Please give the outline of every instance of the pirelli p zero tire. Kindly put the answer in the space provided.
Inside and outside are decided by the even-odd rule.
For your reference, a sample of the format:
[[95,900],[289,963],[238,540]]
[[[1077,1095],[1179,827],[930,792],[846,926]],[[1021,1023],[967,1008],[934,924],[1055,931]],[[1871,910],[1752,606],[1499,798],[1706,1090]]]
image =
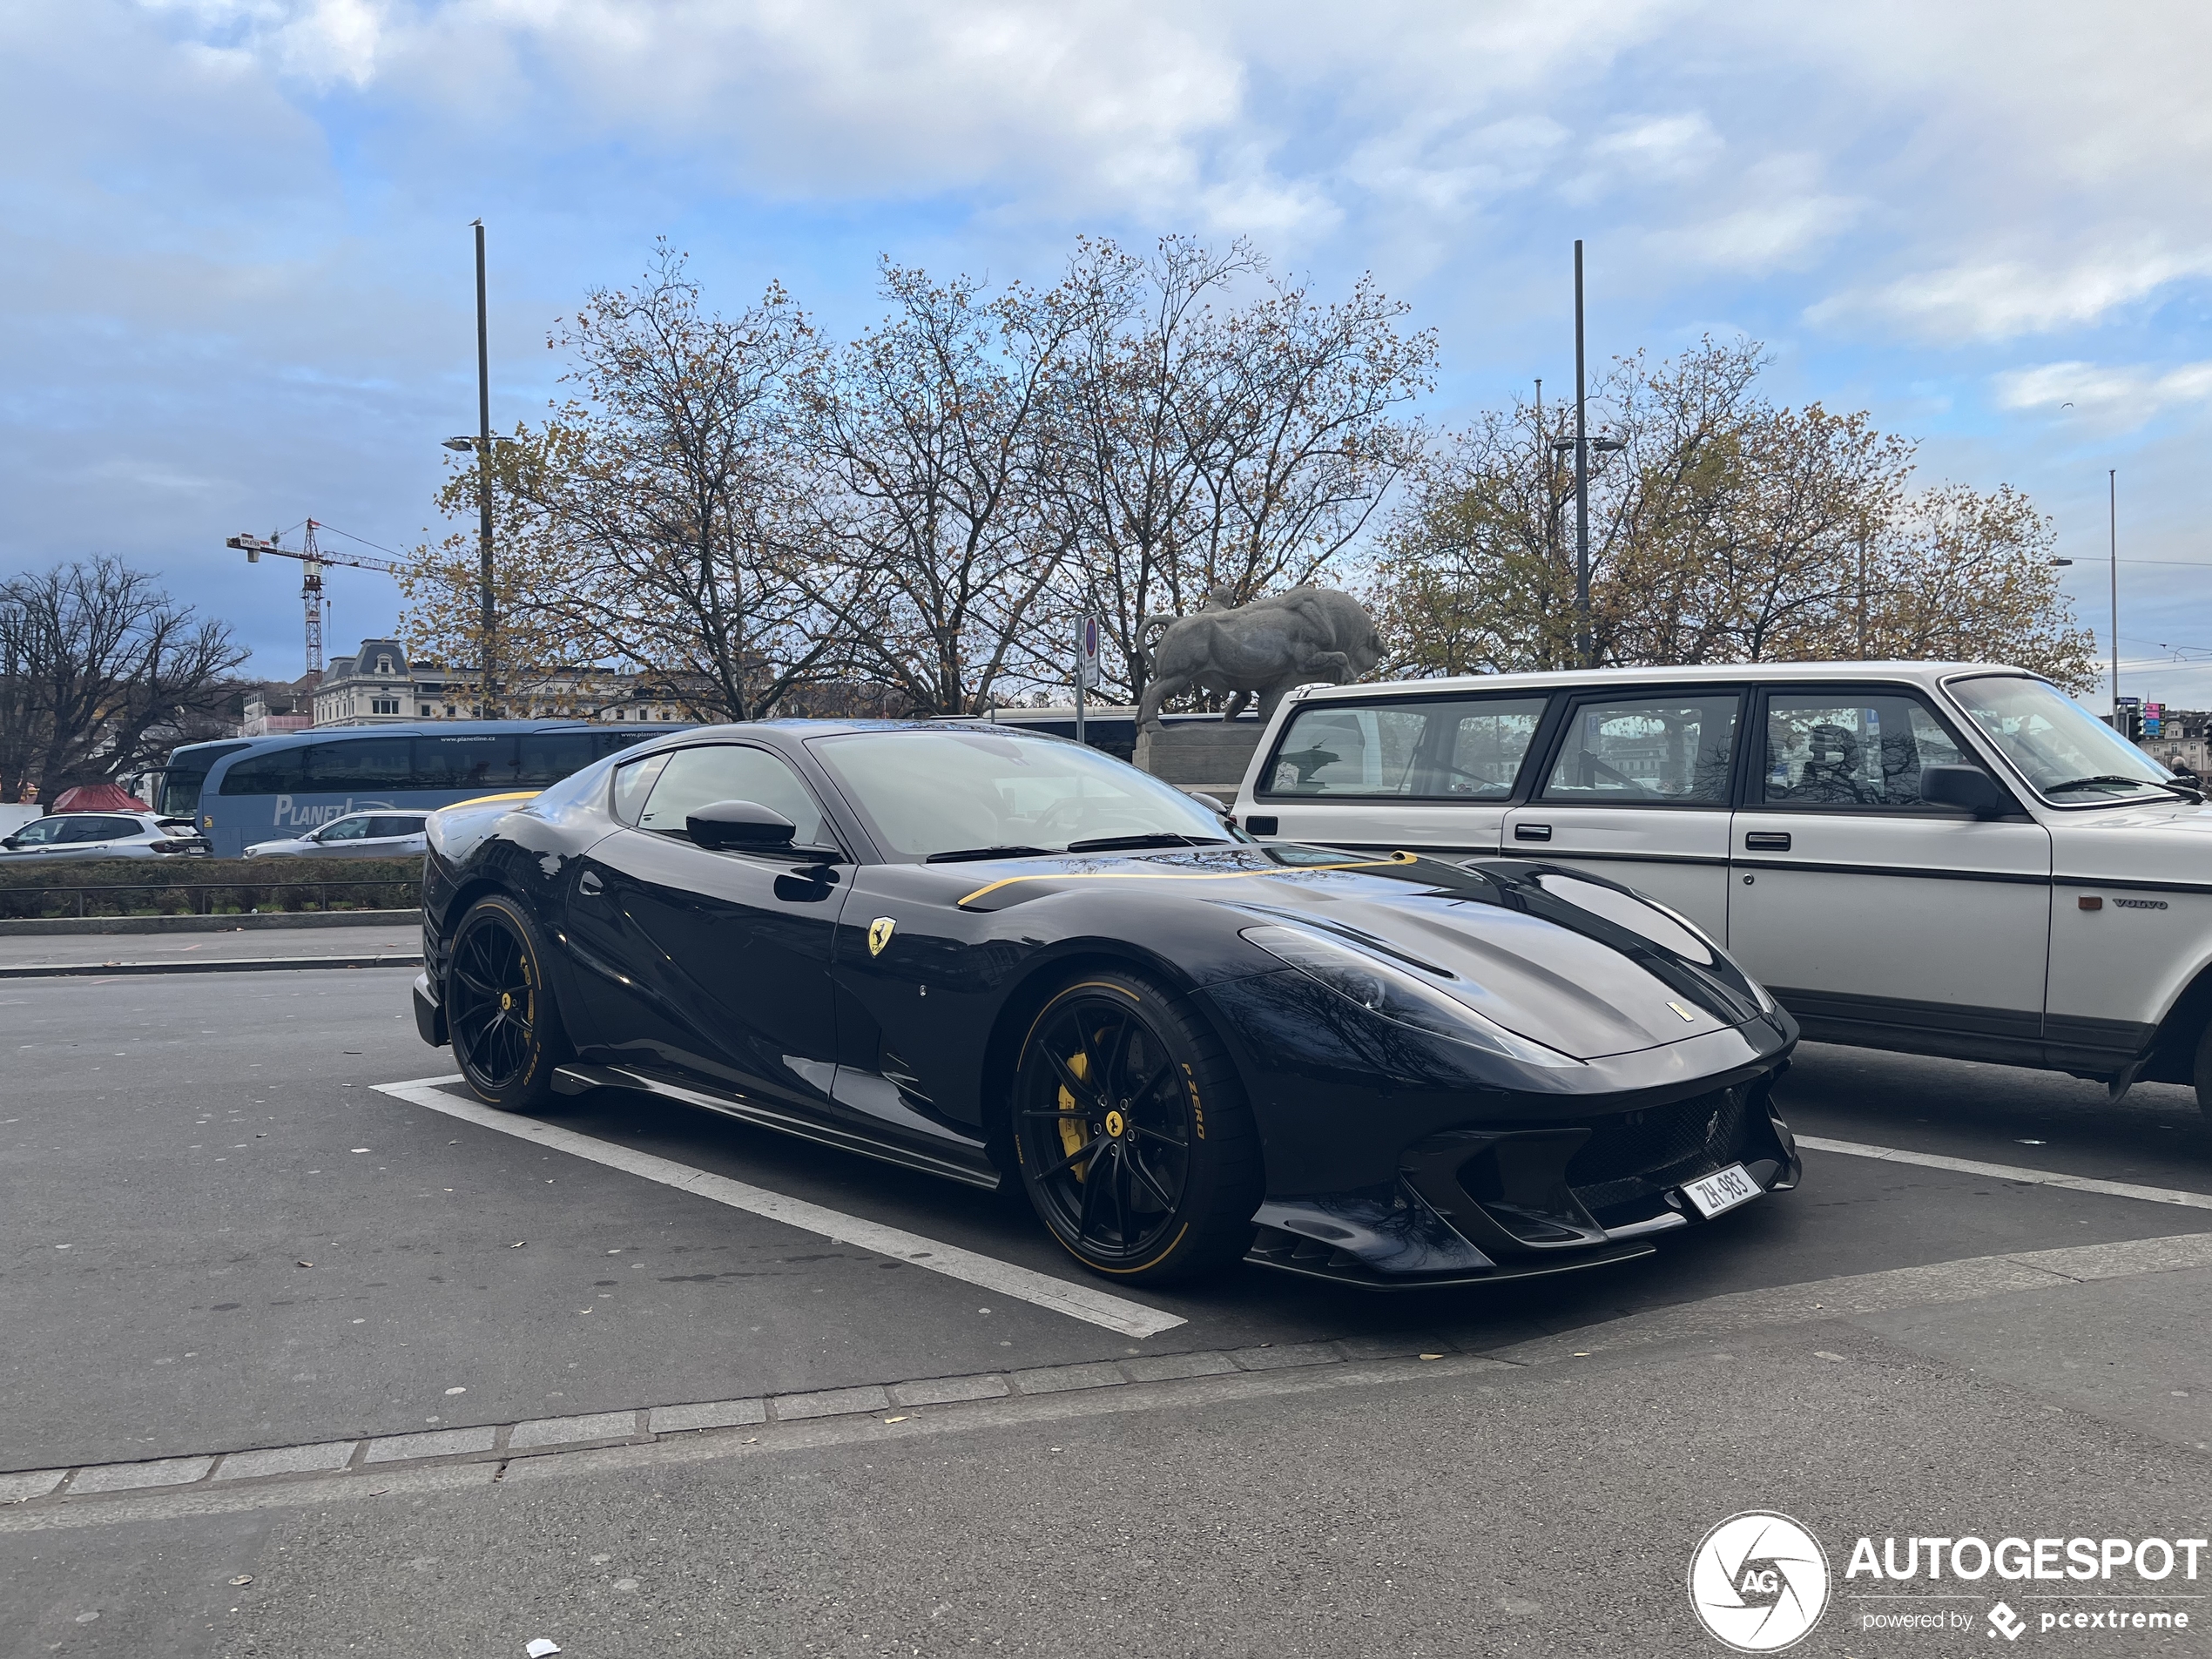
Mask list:
[[468,910],[455,932],[445,977],[445,1011],[454,1053],[468,1086],[484,1102],[503,1109],[526,1113],[542,1110],[552,1098],[552,1073],[571,1053],[543,971],[544,954],[533,923],[518,906],[502,896],[482,898]]
[[1259,1143],[1238,1078],[1219,1042],[1184,1001],[1144,977],[1119,972],[1085,973],[1050,997],[1028,1026],[1017,1062],[1013,1106],[1014,1142],[1026,1190],[1043,1225],[1087,1268],[1128,1281],[1160,1282],[1217,1271],[1238,1260],[1251,1245],[1252,1216],[1264,1192]]

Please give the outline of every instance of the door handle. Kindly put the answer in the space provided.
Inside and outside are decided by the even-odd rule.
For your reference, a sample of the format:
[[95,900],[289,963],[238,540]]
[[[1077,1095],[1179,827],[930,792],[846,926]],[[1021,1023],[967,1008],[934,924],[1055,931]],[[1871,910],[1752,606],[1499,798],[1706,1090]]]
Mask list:
[[1745,833],[1744,847],[1750,851],[1788,852],[1791,846],[1791,835],[1787,832],[1752,831]]
[[603,884],[595,872],[587,869],[580,876],[577,886],[579,894],[585,897],[597,897],[603,892]]
[[1520,840],[1546,842],[1552,838],[1552,828],[1548,824],[1517,823],[1514,827],[1514,838]]

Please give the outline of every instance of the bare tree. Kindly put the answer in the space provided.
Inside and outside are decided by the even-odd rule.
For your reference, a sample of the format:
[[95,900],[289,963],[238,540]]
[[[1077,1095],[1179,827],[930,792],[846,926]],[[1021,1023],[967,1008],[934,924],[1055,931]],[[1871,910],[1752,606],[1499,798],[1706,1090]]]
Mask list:
[[[1778,408],[1758,393],[1762,352],[1754,342],[1706,343],[1654,367],[1639,356],[1618,362],[1600,384],[1600,421],[1622,444],[1591,480],[1593,634],[1599,662],[1629,664],[1914,656],[1973,647],[2078,682],[2087,658],[2046,562],[2047,532],[2024,498],[2006,489],[1987,496],[1950,487],[1910,496],[1913,445],[1875,428],[1866,415]],[[1566,667],[1575,664],[1571,478],[1561,453],[1570,410],[1517,399],[1510,410],[1490,412],[1423,458],[1404,505],[1385,533],[1371,596],[1399,648],[1399,671],[1440,673]]]
[[203,719],[235,690],[228,678],[249,654],[234,641],[229,625],[172,602],[150,576],[104,556],[0,582],[0,800],[17,802],[33,792],[48,800],[74,785],[115,779],[139,770],[196,719]]
[[[597,289],[551,345],[569,350],[582,395],[499,452],[501,658],[523,673],[612,658],[664,675],[692,713],[741,721],[771,713],[832,662],[841,636],[822,624],[835,612],[834,569],[791,530],[800,521],[788,423],[789,385],[819,354],[812,327],[780,287],[733,318],[708,312],[680,254],[662,241],[643,280],[627,290]],[[420,564],[409,636],[482,661],[473,605],[474,563],[463,532]],[[472,498],[473,475],[455,475],[441,504],[456,516]]]
[[1081,324],[1082,297],[1064,288],[1041,294],[1015,284],[994,297],[968,277],[939,285],[918,271],[885,265],[882,287],[894,314],[821,368],[806,390],[803,416],[814,475],[807,540],[833,551],[844,581],[836,615],[852,669],[897,690],[911,710],[924,714],[971,713],[985,706],[1002,678],[1038,668],[1044,658],[1033,631],[1036,610],[1071,543],[1070,526],[1043,509],[1049,384]]
[[1145,618],[1193,610],[1219,592],[1236,604],[1312,578],[1353,543],[1418,448],[1393,411],[1429,387],[1436,346],[1431,333],[1399,334],[1406,310],[1363,278],[1345,301],[1323,306],[1307,288],[1276,280],[1246,242],[1217,253],[1187,238],[1167,238],[1143,261],[1103,241],[1080,245],[1069,285],[1089,298],[1081,347],[1065,359],[1055,406],[1064,462],[1052,469],[1061,509],[1079,527],[1082,556],[1062,587],[1060,610],[1098,615],[1115,649],[1105,668],[1111,685],[1142,695]]

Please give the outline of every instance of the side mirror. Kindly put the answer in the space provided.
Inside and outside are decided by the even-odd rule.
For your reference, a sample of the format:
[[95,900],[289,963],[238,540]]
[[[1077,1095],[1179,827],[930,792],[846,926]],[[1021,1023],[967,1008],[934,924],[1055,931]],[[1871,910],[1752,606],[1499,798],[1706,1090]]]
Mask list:
[[1979,767],[1966,765],[1930,765],[1921,769],[1919,792],[1924,801],[1965,809],[1980,819],[2001,816],[2013,804],[1989,774]]
[[1184,790],[1186,794],[1217,817],[1225,817],[1229,811],[1228,806],[1217,797],[1211,794],[1194,790]]
[[796,826],[788,819],[759,803],[739,800],[727,800],[705,805],[686,817],[686,830],[692,842],[709,850],[774,851],[789,849],[792,846]]

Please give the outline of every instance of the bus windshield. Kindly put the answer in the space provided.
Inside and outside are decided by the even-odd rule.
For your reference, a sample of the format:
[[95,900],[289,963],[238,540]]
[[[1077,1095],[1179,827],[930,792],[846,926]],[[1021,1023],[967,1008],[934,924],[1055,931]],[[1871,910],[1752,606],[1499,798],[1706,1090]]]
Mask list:
[[153,773],[149,780],[147,798],[157,814],[181,818],[199,813],[202,787],[211,766],[221,757],[252,747],[250,741],[206,743],[183,746],[172,751],[166,765]]

